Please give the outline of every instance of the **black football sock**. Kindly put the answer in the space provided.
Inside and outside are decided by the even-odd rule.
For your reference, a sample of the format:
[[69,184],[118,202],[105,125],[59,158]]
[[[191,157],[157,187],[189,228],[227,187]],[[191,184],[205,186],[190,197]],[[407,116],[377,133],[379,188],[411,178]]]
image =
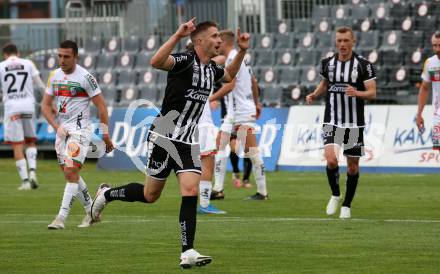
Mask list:
[[342,206],[349,207],[350,207],[355,194],[358,182],[359,177],[359,173],[355,174],[356,175],[351,175],[347,173],[346,190],[345,198],[343,202]]
[[105,198],[109,202],[115,200],[117,200],[131,202],[139,201],[140,202],[148,203],[144,196],[144,185],[139,183],[129,183],[129,184],[109,189],[109,190],[104,193]]
[[335,169],[331,169],[328,167],[326,167],[327,174],[328,180],[332,193],[333,196],[340,196],[339,179],[339,167],[333,168]]
[[196,218],[197,202],[198,196],[183,196],[182,199],[179,218],[181,234],[182,252],[193,248],[194,241],[196,229]]
[[240,171],[238,166],[239,158],[237,154],[235,152],[231,151],[230,154],[229,159],[230,157],[231,164],[233,168],[233,173],[239,173]]
[[243,177],[243,181],[249,181],[250,175],[252,171],[252,160],[251,162],[250,158],[244,158],[244,164]]

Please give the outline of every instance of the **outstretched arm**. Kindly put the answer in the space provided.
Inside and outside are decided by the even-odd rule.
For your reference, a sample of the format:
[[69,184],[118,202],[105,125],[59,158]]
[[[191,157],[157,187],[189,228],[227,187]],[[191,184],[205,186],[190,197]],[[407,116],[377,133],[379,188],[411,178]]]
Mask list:
[[240,49],[239,50],[237,54],[230,64],[226,67],[225,71],[224,80],[226,82],[231,82],[235,77],[240,68],[247,50],[249,47],[249,43],[250,37],[249,33],[245,33],[241,34],[239,27],[237,30],[237,43]]
[[168,71],[172,69],[174,65],[174,60],[170,55],[175,47],[182,38],[188,36],[191,32],[195,30],[195,16],[192,19],[185,23],[179,26],[178,30],[158,49],[151,59],[150,63],[154,68]]

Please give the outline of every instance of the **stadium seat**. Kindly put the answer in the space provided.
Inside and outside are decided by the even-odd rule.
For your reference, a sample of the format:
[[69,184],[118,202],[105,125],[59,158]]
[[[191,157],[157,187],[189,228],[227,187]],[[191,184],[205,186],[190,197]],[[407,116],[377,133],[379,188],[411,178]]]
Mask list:
[[121,45],[121,39],[118,37],[110,37],[112,38],[108,38],[105,42],[105,51],[109,53],[116,53],[120,51]]
[[102,91],[104,95],[106,102],[107,105],[110,106],[114,106],[119,102],[120,94],[119,90],[113,85],[108,85],[110,86],[106,86],[102,87]]
[[386,3],[383,3],[383,1],[381,1],[377,4],[368,5],[371,7],[372,12],[372,16],[375,20],[377,19],[381,19],[390,18],[390,5]]
[[167,83],[167,74],[168,76],[167,72],[159,70],[156,75],[157,79],[156,84],[159,85],[166,85]]
[[297,65],[300,66],[306,66],[315,65],[318,63],[321,56],[321,54],[319,51],[315,50],[300,50],[298,51],[297,52]]
[[351,18],[355,20],[362,21],[367,18],[370,18],[371,15],[370,10],[368,6],[364,4],[360,4],[355,7],[351,9]]
[[147,100],[151,102],[156,105],[158,104],[158,97],[159,93],[158,89],[154,86],[150,85],[146,85],[140,84],[138,87],[140,91],[140,95],[139,99],[142,99]]
[[320,75],[319,74],[319,69],[313,66],[308,66],[310,67],[304,67],[302,68],[301,77],[302,82],[300,83],[308,87],[312,88],[316,87],[321,79]]
[[298,67],[283,67],[279,69],[280,84],[284,86],[301,84],[302,80],[301,69]]
[[317,5],[319,6],[315,6],[312,11],[312,17],[316,19],[328,18],[331,17],[331,6],[325,5]]
[[437,18],[432,16],[427,16],[423,17],[417,16],[415,19],[415,30],[417,30],[425,32],[425,36],[431,36],[427,34],[431,34],[440,26],[437,21]]
[[397,3],[393,3],[390,8],[390,14],[389,12],[390,17],[398,19],[409,17],[411,14],[411,7],[410,3],[406,3],[402,1],[403,2]]
[[131,103],[139,98],[139,91],[136,86],[132,85],[120,85],[119,88],[121,92],[121,99],[118,103],[119,106],[127,106]]
[[275,51],[271,50],[255,50],[256,57],[256,61],[255,65],[260,66],[271,66],[274,64],[275,58]]
[[350,26],[352,24],[352,20],[348,18],[344,18],[340,19],[334,19],[333,21],[333,25],[335,29],[342,26]]
[[101,54],[98,59],[96,68],[99,72],[104,71],[111,69],[113,69],[115,62],[115,55],[110,53],[103,53],[105,54]]
[[[405,32],[402,32],[402,37],[400,43],[400,48],[405,50],[419,47],[423,47],[427,43],[424,43],[424,35],[422,31],[409,31]],[[430,45],[430,40],[429,38],[429,44],[427,45]]]
[[292,49],[287,49],[283,50],[280,50],[276,52],[276,65],[279,66],[292,66],[296,64],[296,54],[294,50]]
[[312,21],[307,19],[301,18],[303,19],[294,19],[293,24],[294,22],[294,32],[301,33],[307,33],[312,31]]
[[263,96],[262,100],[263,106],[270,107],[280,107],[282,103],[283,92],[283,88],[281,86],[275,85],[269,85],[271,86],[266,86],[263,91]]
[[371,63],[375,66],[380,65],[379,56],[379,54],[377,50],[375,49],[371,50],[369,50],[361,51],[360,54],[361,55],[365,58]]
[[251,50],[248,50],[245,55],[244,60],[248,65],[252,66],[254,65],[256,60],[255,55],[256,57],[255,51]]
[[140,71],[138,70],[143,70],[151,67],[150,61],[153,55],[153,53],[151,52],[146,52],[145,51],[138,53],[136,56],[136,60],[134,69]]
[[125,52],[120,54],[115,58],[117,59],[115,68],[117,71],[130,70],[134,67],[135,61],[135,54],[133,53],[127,53]]
[[108,71],[103,71],[98,73],[99,76],[98,81],[100,83],[101,87],[106,86],[115,86],[117,83],[117,75],[116,71],[112,70],[106,70]]
[[421,48],[417,48],[415,49],[406,51],[405,54],[405,59],[404,63],[411,68],[421,70],[423,66],[425,60],[433,54],[431,49],[427,49],[423,50]]
[[298,34],[298,39],[297,48],[302,49],[310,49],[315,47],[316,41],[316,35],[315,35],[312,33],[304,33],[299,35]]
[[318,40],[316,48],[320,50],[325,48],[329,48],[333,46],[334,46],[335,43],[334,34],[329,32],[325,32],[323,33],[319,33],[319,35],[317,35],[317,40]]
[[117,86],[120,87],[120,86],[135,85],[137,84],[137,73],[131,70],[122,70],[119,72]]
[[293,48],[296,46],[295,41],[295,33],[287,33],[285,34],[275,34],[275,48],[278,49],[288,49]]
[[52,70],[56,69],[58,65],[58,61],[56,56],[54,55],[45,55],[45,65],[44,69],[51,71]]
[[321,19],[315,19],[314,22],[314,33],[325,33],[333,30],[333,20],[331,20],[327,18],[323,18]]
[[150,86],[151,85],[155,85],[157,79],[156,70],[155,70],[151,68],[148,68],[140,70],[137,72],[139,73],[138,80],[139,85],[146,85]]
[[80,57],[79,64],[87,70],[93,70],[95,69],[97,56],[91,53],[89,53],[85,55]]
[[401,42],[402,36],[401,31],[388,31],[384,33],[382,41],[382,45],[380,46],[380,50],[384,51],[389,50],[395,50],[399,49]]
[[268,33],[266,34],[256,34],[254,35],[255,39],[255,43],[254,48],[257,49],[269,49],[273,48],[275,43],[273,34]]
[[390,82],[388,83],[388,87],[394,89],[398,91],[404,90],[408,90],[410,87],[409,74],[409,70],[407,67],[401,66],[392,66],[394,67],[389,67],[389,73],[390,79],[389,77]]
[[278,24],[278,34],[285,34],[291,32],[292,32],[293,28],[293,24],[292,20],[286,19],[282,19]]
[[351,6],[349,5],[336,5],[331,8],[331,18],[342,19],[347,18],[351,16]]
[[380,64],[384,66],[388,66],[396,63],[397,60],[401,60],[400,61],[403,65],[403,61],[405,60],[404,56],[404,52],[399,50],[387,50],[385,51],[380,51],[379,54],[379,60]]
[[373,25],[374,29],[381,31],[381,32],[395,30],[399,28],[397,27],[396,26],[396,20],[393,18],[376,18],[374,21]]
[[372,50],[378,48],[380,35],[379,31],[369,31],[367,32],[360,32],[360,33],[357,39],[358,39],[357,48],[360,50]]
[[100,37],[92,36],[94,37],[90,37],[85,40],[84,50],[86,53],[90,53],[95,54],[100,53],[102,48],[103,48],[102,41]]
[[276,84],[278,83],[279,74],[278,73],[274,68],[270,67],[262,67],[259,72],[259,76],[257,77],[259,80],[259,85],[264,86]]
[[401,31],[405,32],[406,31],[411,31],[415,29],[415,22],[414,18],[410,17],[403,17],[401,18],[396,20],[397,22],[396,28],[397,26]]
[[139,52],[140,46],[140,41],[139,37],[135,36],[129,36],[131,37],[126,37],[122,39],[122,51],[124,52],[131,53],[135,53]]
[[144,37],[142,40],[141,49],[144,51],[155,51],[160,45],[160,41],[159,36],[155,35],[149,35],[151,36]]

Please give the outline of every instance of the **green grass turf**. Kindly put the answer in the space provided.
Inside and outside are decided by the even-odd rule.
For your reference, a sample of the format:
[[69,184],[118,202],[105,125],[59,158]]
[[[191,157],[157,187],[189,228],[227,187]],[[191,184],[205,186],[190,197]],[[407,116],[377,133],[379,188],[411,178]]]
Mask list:
[[[19,182],[14,163],[11,159],[2,159],[0,163],[0,273],[179,273],[183,271],[201,273],[440,273],[440,175],[361,174],[358,194],[352,206],[352,220],[339,220],[336,216],[328,218],[325,214],[325,206],[329,196],[329,191],[324,173],[299,173],[277,172],[267,174],[270,196],[269,201],[242,201],[243,198],[254,193],[255,189],[232,189],[229,174],[226,183],[226,199],[214,203],[229,214],[222,216],[199,216],[195,246],[201,253],[211,255],[214,261],[206,267],[181,271],[178,266],[180,251],[178,220],[180,198],[175,177],[171,176],[159,201],[155,204],[113,202],[104,210],[103,222],[87,229],[76,228],[83,216],[83,209],[76,201],[63,231],[48,231],[47,226],[57,214],[65,183],[54,159],[38,161],[38,172],[41,188],[35,191],[18,191]],[[108,182],[116,186],[131,181],[144,181],[143,175],[138,172],[107,172],[95,170],[95,163],[88,163],[81,173],[93,195],[100,182]]]

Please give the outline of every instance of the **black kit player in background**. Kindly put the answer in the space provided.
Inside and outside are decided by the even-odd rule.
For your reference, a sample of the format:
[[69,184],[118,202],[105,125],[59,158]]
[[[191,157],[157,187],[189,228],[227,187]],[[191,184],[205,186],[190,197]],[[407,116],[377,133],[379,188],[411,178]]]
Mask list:
[[[145,184],[133,183],[118,187],[112,188],[105,184],[100,185],[92,206],[92,217],[95,222],[99,221],[103,210],[106,204],[114,200],[133,202],[153,203],[159,198],[164,187],[167,178],[172,170],[176,173],[182,197],[179,220],[181,235],[182,252],[180,258],[180,266],[185,269],[195,265],[200,267],[212,261],[211,257],[201,255],[193,249],[193,245],[196,229],[196,213],[198,192],[201,170],[199,144],[193,141],[198,122],[213,86],[214,82],[221,81],[230,82],[236,76],[249,45],[249,33],[241,34],[238,28],[237,33],[237,43],[241,49],[231,64],[224,69],[210,59],[219,54],[219,48],[222,41],[216,23],[208,21],[195,25],[195,17],[179,26],[178,30],[160,47],[151,59],[151,64],[154,68],[168,71],[167,84],[161,112],[152,123],[147,140],[148,144],[147,176]],[[190,36],[195,52],[186,52],[171,54],[173,50],[182,38]]]
[[345,198],[342,205],[339,217],[343,219],[351,218],[351,203],[354,197],[359,177],[359,158],[364,155],[364,149],[363,130],[365,126],[364,115],[364,101],[376,98],[376,75],[375,68],[367,60],[353,52],[353,47],[355,43],[355,38],[352,29],[348,27],[339,27],[336,31],[336,45],[337,53],[333,56],[323,59],[321,63],[321,72],[322,80],[314,91],[306,97],[308,105],[321,95],[326,93],[326,102],[323,127],[324,149],[324,155],[327,162],[327,175],[332,194],[326,209],[327,215],[333,215],[337,210],[340,199],[338,158],[341,147],[347,159],[347,177]]

